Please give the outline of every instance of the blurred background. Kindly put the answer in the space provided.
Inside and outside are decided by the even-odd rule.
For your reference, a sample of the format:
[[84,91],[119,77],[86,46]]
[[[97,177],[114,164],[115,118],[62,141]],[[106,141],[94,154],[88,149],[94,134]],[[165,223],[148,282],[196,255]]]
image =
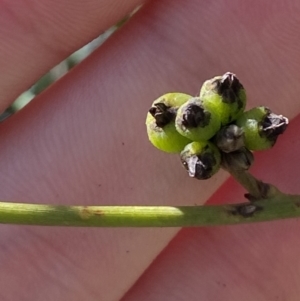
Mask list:
[[128,21],[128,19],[141,7],[137,7],[132,13],[125,17],[116,24],[104,32],[98,37],[89,43],[72,54],[67,58],[56,66],[43,76],[28,90],[22,93],[4,112],[0,112],[0,122],[2,122],[15,113],[20,110],[24,107],[36,96],[52,84],[57,80],[63,76],[71,69],[92,53],[95,49],[99,47],[117,30]]

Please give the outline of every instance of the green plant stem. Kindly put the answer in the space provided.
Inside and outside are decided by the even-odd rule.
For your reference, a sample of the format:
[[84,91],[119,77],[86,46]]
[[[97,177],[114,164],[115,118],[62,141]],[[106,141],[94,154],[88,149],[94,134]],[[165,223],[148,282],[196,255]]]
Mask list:
[[0,223],[7,224],[39,225],[56,226],[104,227],[181,227],[204,226],[229,225],[245,223],[267,221],[287,218],[300,217],[300,196],[282,195],[278,197],[256,201],[255,203],[246,203],[229,205],[213,206],[184,206],[178,207],[156,206],[70,206],[31,204],[0,202]]
[[232,169],[228,170],[234,179],[247,190],[252,197],[259,199],[271,198],[275,196],[280,196],[280,195],[284,196],[285,195],[281,192],[274,186],[270,184],[265,183],[257,179],[251,174],[249,172],[240,170],[239,170]]
[[300,196],[283,194],[274,186],[258,180],[245,170],[240,169],[233,165],[227,164],[226,169],[249,193],[248,198],[250,202],[235,204],[211,206],[181,206],[177,207],[159,206],[69,206],[53,205],[31,204],[0,202],[0,224],[40,225],[49,226],[68,226],[91,227],[183,227],[229,225],[256,222],[269,221],[273,220],[300,217]]
[[248,197],[251,200],[271,198],[277,196],[284,196],[284,194],[277,189],[274,185],[269,184],[257,179],[251,174],[247,170],[250,166],[249,162],[250,160],[246,152],[244,157],[239,158],[239,154],[229,153],[230,154],[223,153],[222,160],[222,165],[223,169],[230,173],[233,178],[249,192]]

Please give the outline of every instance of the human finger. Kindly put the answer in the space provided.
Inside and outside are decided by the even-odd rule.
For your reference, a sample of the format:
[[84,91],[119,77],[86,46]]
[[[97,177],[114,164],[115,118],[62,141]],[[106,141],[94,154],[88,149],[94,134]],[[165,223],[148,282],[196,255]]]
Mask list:
[[[297,284],[300,267],[297,259],[300,251],[298,236],[300,225],[298,219],[243,225],[183,229],[179,233],[131,289],[121,301],[150,300],[241,300],[269,300],[273,299],[298,300],[300,290]],[[299,173],[297,167],[300,163],[297,150],[300,146],[299,140],[295,138],[295,134],[300,128],[300,117],[298,116],[292,123],[289,130],[272,150],[256,154],[254,168],[250,171],[264,181],[276,184],[279,189],[288,193],[299,193],[298,184]],[[213,195],[209,202],[211,204],[242,202],[243,189],[231,178]]]
[[143,2],[136,0],[124,1],[95,1],[91,0],[87,1],[44,1],[28,1],[24,2],[20,1],[15,2],[5,1],[0,1],[0,38],[1,42],[0,51],[0,64],[1,68],[0,81],[1,98],[0,103],[0,111],[5,110],[17,96],[33,85],[39,78],[72,53],[98,36],[106,29],[116,23],[122,18],[128,14],[137,6]]
[[[250,107],[263,99],[258,84],[263,86],[263,92],[277,109],[282,109],[291,118],[298,111],[298,103],[294,101],[297,91],[294,63],[298,57],[296,49],[290,48],[288,65],[292,73],[283,77],[277,73],[271,82],[265,79],[266,71],[253,78],[251,71],[255,62],[247,60],[250,46],[242,41],[257,41],[257,35],[238,35],[234,30],[243,20],[245,7],[234,14],[236,18],[232,21],[230,8],[227,3],[220,1],[222,12],[232,23],[223,21],[218,25],[219,15],[214,15],[216,3],[211,3],[211,9],[200,7],[198,1],[188,1],[184,7],[175,1],[150,3],[98,51],[24,110],[2,126],[2,161],[1,189],[3,198],[46,203],[50,201],[64,204],[93,203],[100,199],[102,204],[154,204],[203,204],[226,178],[224,173],[206,182],[191,181],[179,167],[178,159],[161,154],[149,145],[144,128],[145,112],[154,98],[173,89],[196,94],[200,83],[211,74],[220,74],[220,68],[227,72],[230,65],[241,78],[250,92]],[[43,289],[29,294],[28,299],[51,291],[60,279],[68,279],[72,290],[59,290],[60,298],[80,297],[92,291],[91,299],[98,294],[107,299],[117,299],[128,289],[176,233],[177,229],[161,230],[121,230],[104,229],[93,232],[83,230],[84,243],[76,238],[77,229],[49,229],[45,240],[41,239],[45,229],[21,230],[9,227],[2,236],[2,245],[12,246],[13,256],[6,263],[5,268],[17,283],[21,268],[25,271],[32,260],[36,260],[31,276],[16,294],[22,293],[32,283],[38,279]],[[267,59],[272,48],[279,63],[283,63],[282,50],[261,38],[263,45],[254,55],[265,60],[267,70],[277,70]],[[282,20],[287,28],[294,28],[287,18],[290,12],[288,7],[286,12],[280,11]],[[293,46],[298,40],[295,35],[286,37],[285,44]],[[277,24],[279,15],[269,14],[268,24]],[[282,101],[281,87],[290,93],[287,102]],[[39,266],[45,267],[46,280],[41,280]],[[198,13],[202,12],[202,18],[193,18],[193,22],[189,22],[191,16],[196,16],[196,7]],[[7,237],[18,237],[17,241],[6,244]],[[27,240],[30,249],[22,262]],[[3,279],[3,292],[11,286]],[[212,27],[209,39],[205,26]],[[249,10],[259,9],[249,2]],[[55,275],[53,283],[47,281],[51,275]],[[240,44],[233,48],[232,43],[239,40]],[[276,34],[272,27],[268,27],[269,33]],[[37,260],[37,254],[48,254]],[[15,266],[15,259],[19,259],[21,265]],[[120,285],[118,289],[111,289],[116,283]],[[227,60],[220,56],[225,52]],[[94,261],[101,255],[100,262]],[[78,284],[79,291],[73,289]]]

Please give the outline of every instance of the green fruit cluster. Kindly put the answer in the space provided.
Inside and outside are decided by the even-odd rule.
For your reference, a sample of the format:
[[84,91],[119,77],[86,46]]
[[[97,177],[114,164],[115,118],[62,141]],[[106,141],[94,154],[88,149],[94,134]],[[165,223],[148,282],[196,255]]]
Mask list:
[[228,72],[221,76],[217,76],[204,82],[197,97],[182,93],[168,93],[155,100],[148,112],[146,122],[147,131],[150,142],[160,150],[170,153],[180,153],[182,164],[187,170],[190,176],[199,179],[208,179],[217,172],[221,166],[223,154],[228,153],[232,154],[232,159],[226,162],[240,162],[244,169],[249,168],[252,162],[251,151],[268,149],[274,145],[278,136],[284,132],[289,120],[281,115],[276,115],[264,106],[254,108],[248,111],[244,111],[246,104],[246,92],[243,86],[233,73]]

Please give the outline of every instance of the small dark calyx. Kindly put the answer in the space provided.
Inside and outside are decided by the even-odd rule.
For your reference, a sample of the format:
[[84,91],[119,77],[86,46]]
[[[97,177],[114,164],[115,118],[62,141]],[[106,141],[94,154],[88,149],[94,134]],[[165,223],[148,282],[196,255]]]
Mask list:
[[271,141],[277,142],[276,141],[277,137],[281,134],[283,134],[286,129],[288,125],[289,121],[286,117],[269,112],[268,114],[263,120],[260,125],[262,129],[262,133],[261,134],[265,136]]
[[199,127],[197,126],[203,127],[209,124],[210,117],[210,113],[205,111],[203,107],[200,104],[192,103],[185,108],[185,111],[182,117],[182,125],[186,127],[187,128],[194,128]]
[[234,103],[238,103],[238,107],[243,105],[241,101],[238,96],[240,91],[243,87],[239,80],[238,79],[233,73],[228,72],[223,75],[221,79],[216,80],[215,85],[216,85],[217,93],[223,97],[225,103],[230,103],[228,104]]
[[157,126],[162,128],[168,124],[173,120],[175,119],[176,112],[174,109],[167,106],[163,103],[156,103],[149,109],[149,113],[155,118]]
[[213,167],[216,163],[216,161],[214,157],[211,153],[205,153],[203,154],[197,155],[193,155],[189,157],[185,158],[182,158],[182,163],[187,170],[189,174],[189,176],[200,180],[211,178]]
[[231,124],[231,125],[223,127],[217,134],[214,139],[215,143],[221,151],[227,153],[235,151],[243,147],[244,145],[244,141],[243,130],[235,124]]
[[240,148],[240,149],[233,152],[227,153],[223,152],[221,153],[222,159],[221,163],[223,168],[227,170],[229,170],[233,168],[236,170],[243,171],[247,170],[250,168],[254,161],[254,157],[251,151],[244,147]]

